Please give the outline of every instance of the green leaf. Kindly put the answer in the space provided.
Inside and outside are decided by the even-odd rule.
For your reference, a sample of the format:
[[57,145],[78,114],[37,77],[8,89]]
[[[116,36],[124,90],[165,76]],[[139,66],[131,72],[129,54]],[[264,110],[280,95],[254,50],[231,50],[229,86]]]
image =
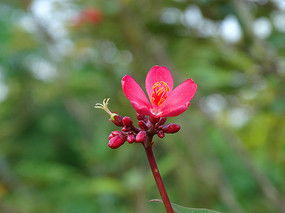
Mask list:
[[[191,208],[185,207],[172,203],[171,203],[173,208],[176,213],[222,213],[217,211],[207,209],[199,208]],[[158,199],[152,199],[154,200],[150,200],[150,202],[156,202],[163,203],[162,200]]]

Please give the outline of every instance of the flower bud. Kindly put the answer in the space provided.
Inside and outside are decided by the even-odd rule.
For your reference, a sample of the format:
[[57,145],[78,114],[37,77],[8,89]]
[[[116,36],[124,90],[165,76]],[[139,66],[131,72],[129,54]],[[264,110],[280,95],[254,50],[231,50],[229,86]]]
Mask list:
[[137,113],[136,116],[138,120],[144,120],[145,116],[145,115]]
[[124,134],[120,131],[112,131],[108,137],[108,141],[109,140],[115,136],[118,135],[122,135]]
[[148,127],[144,121],[140,120],[138,123],[138,125],[141,129],[146,130],[148,129]]
[[118,135],[122,135],[122,132],[120,131],[112,131],[111,133],[113,136]]
[[165,135],[163,131],[159,131],[157,134],[159,138],[164,138]]
[[127,136],[127,139],[128,143],[132,143],[135,142],[136,138],[133,134],[131,134]]
[[125,116],[125,117],[122,118],[122,122],[124,126],[129,127],[132,125],[132,121],[130,117]]
[[108,137],[108,141],[109,140],[114,137],[111,132]]
[[121,146],[125,141],[125,137],[122,135],[117,135],[113,137],[109,140],[108,145],[110,148],[115,149]]
[[123,126],[122,117],[122,116],[116,114],[116,115],[113,116],[113,119],[110,120],[117,126]]
[[168,133],[175,133],[179,131],[180,129],[180,125],[172,123],[164,126],[163,125],[163,129],[162,127],[163,132]]
[[127,132],[131,130],[131,128],[126,126],[125,125],[122,129],[123,132]]
[[160,119],[157,124],[159,126],[164,124],[167,120],[167,118],[163,117],[161,118]]
[[149,119],[151,123],[155,124],[161,119],[159,118],[158,118],[150,116]]
[[147,136],[146,131],[141,131],[137,134],[136,138],[136,142],[141,142],[145,141]]

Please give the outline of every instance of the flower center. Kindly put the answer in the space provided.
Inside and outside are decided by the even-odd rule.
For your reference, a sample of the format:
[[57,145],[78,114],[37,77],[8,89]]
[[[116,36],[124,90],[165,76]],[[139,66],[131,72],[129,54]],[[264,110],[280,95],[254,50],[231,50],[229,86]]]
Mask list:
[[151,101],[154,105],[158,106],[162,104],[166,99],[167,98],[167,94],[170,90],[170,89],[167,83],[163,81],[159,81],[159,82],[154,83],[152,87],[153,93],[152,91],[151,97]]

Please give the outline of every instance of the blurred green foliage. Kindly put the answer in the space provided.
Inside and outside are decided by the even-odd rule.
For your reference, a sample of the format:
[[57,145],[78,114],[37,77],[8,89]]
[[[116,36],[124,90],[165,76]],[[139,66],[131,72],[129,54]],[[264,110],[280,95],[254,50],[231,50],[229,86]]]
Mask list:
[[[198,93],[193,100],[190,109],[182,115],[169,120],[183,125],[181,132],[172,136],[167,136],[164,140],[156,139],[155,152],[171,201],[184,206],[208,208],[223,212],[239,213],[244,212],[272,213],[285,211],[284,193],[285,165],[285,11],[283,0],[257,0],[253,1],[239,0],[171,0],[165,1],[95,0],[1,0],[0,8],[0,212],[11,213],[101,213],[131,213],[164,212],[163,207],[147,202],[159,196],[147,164],[144,150],[138,145],[125,145],[117,150],[110,150],[107,146],[107,135],[116,128],[111,124],[104,113],[93,108],[94,104],[107,97],[111,98],[110,107],[113,111],[133,117],[135,113],[121,91],[120,79],[126,74],[131,74],[143,85],[145,75],[150,67],[156,64],[168,66],[172,71],[177,84],[188,78],[193,78],[198,85]],[[85,10],[92,8],[100,12],[91,20],[78,21]]]

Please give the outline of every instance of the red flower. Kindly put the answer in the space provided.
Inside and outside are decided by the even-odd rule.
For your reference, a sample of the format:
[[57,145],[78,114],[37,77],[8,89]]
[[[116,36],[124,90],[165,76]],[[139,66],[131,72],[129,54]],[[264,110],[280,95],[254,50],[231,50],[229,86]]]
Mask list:
[[81,25],[86,23],[95,24],[95,25],[100,23],[101,22],[103,18],[101,10],[94,8],[89,8],[82,10],[77,18],[76,18],[75,22],[75,26],[81,26]]
[[144,92],[135,80],[131,76],[127,75],[123,77],[122,82],[122,88],[126,96],[129,100],[136,111],[140,114],[149,115],[155,117],[170,117],[177,116],[182,113],[187,109],[190,104],[190,100],[192,99],[196,92],[197,86],[192,79],[188,79],[179,85],[173,90],[173,79],[171,73],[167,67],[159,66],[153,66],[148,73],[145,81],[145,85],[149,100],[147,98]]

